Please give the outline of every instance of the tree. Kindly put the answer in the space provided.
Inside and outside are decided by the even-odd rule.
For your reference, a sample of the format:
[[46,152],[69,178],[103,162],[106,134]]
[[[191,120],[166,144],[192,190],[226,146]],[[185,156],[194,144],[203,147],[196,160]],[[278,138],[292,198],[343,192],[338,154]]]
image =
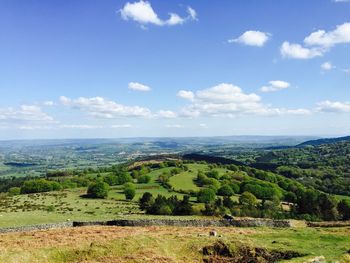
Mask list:
[[88,188],[87,193],[88,197],[95,198],[101,198],[103,199],[107,198],[108,194],[109,187],[108,184],[102,181],[97,181],[97,182],[90,184]]
[[214,201],[216,197],[215,191],[213,189],[205,188],[200,190],[197,195],[197,201],[201,203],[209,203]]
[[31,180],[25,181],[21,188],[21,193],[25,194],[34,193],[47,192],[52,191],[56,191],[61,189],[62,188],[60,184],[58,182],[46,180],[44,179],[33,179],[35,180]]
[[148,175],[143,175],[139,177],[137,181],[139,182],[137,183],[145,184],[149,183],[151,179],[152,178]]
[[341,216],[341,219],[344,220],[350,220],[350,200],[341,200],[338,205],[338,210]]
[[132,182],[133,180],[133,179],[129,173],[124,171],[120,173],[119,172],[118,179],[118,184],[121,185],[126,184],[124,183]]
[[131,200],[135,197],[136,191],[135,185],[131,183],[126,183],[124,186],[124,193],[127,200]]
[[110,175],[107,175],[103,177],[103,181],[107,183],[107,184],[111,186],[116,185],[119,183],[118,177],[112,174],[108,174]]
[[191,215],[193,213],[193,209],[191,204],[190,201],[190,196],[186,195],[185,194],[182,201],[178,202],[177,203],[174,209],[173,214],[176,215]]
[[234,193],[233,189],[228,185],[224,185],[218,189],[218,195],[223,196],[232,196]]
[[218,171],[216,170],[211,170],[207,172],[206,175],[207,177],[216,179],[218,180],[220,176]]
[[140,199],[139,202],[140,209],[144,210],[148,210],[154,203],[154,199],[151,193],[147,192],[145,192]]
[[244,192],[239,198],[239,201],[241,205],[249,207],[253,207],[256,206],[257,202],[257,198],[252,193],[248,192]]

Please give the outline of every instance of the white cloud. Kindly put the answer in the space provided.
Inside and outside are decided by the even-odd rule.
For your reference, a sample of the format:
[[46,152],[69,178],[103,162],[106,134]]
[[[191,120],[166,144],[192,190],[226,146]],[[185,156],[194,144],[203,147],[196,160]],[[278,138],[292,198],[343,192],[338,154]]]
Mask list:
[[347,74],[350,74],[350,68],[348,69],[343,69],[341,70]]
[[180,90],[177,94],[178,97],[188,100],[192,101],[194,98],[194,93],[192,91]]
[[335,68],[332,64],[331,62],[323,62],[325,63],[321,64],[321,69],[327,71],[331,70],[331,69]]
[[315,48],[306,48],[298,44],[288,43],[290,42],[285,41],[282,45],[280,49],[280,50],[282,57],[287,58],[304,59],[308,59],[313,58],[319,56],[323,56],[323,52],[321,49]]
[[52,130],[56,128],[54,126],[38,125],[22,125],[17,128],[20,130],[29,130],[27,131],[32,130]]
[[236,42],[251,46],[255,46],[260,47],[264,46],[264,45],[270,38],[270,34],[265,32],[255,31],[247,31],[244,33],[239,37],[235,39],[231,39],[227,41],[230,43],[232,43]]
[[187,11],[192,20],[198,20],[197,17],[197,13],[194,9],[189,6],[188,8],[187,6]]
[[100,125],[96,125],[80,124],[67,124],[65,125],[60,125],[59,128],[68,129],[101,129],[104,127]]
[[52,101],[46,101],[42,104],[45,106],[53,106],[56,104]]
[[335,30],[327,32],[324,30],[319,30],[311,33],[311,34],[304,38],[304,45],[290,43],[286,40],[282,45],[280,51],[282,56],[286,58],[305,59],[310,59],[315,57],[322,56],[327,52],[334,46],[338,44],[350,44],[350,22],[348,22],[337,26]]
[[52,117],[43,112],[40,107],[33,105],[22,105],[18,108],[0,108],[0,121],[4,121],[35,122],[52,122],[54,121]]
[[319,103],[318,104],[317,111],[324,112],[341,112],[350,113],[350,102],[337,102],[327,100]]
[[[180,111],[180,116],[187,117],[212,116],[219,116],[234,117],[238,115],[244,115],[248,114],[257,115],[271,115],[294,114],[309,114],[311,111],[304,109],[285,109],[273,108],[262,103],[260,98],[256,93],[247,94],[240,88],[231,84],[223,83],[214,87],[202,90],[199,90],[195,93],[192,104],[185,107]],[[287,84],[274,81],[273,83],[278,86],[284,86]]]
[[116,129],[123,128],[130,128],[133,126],[129,124],[118,124],[116,125],[112,125],[111,127]]
[[269,81],[269,85],[265,86],[263,86],[260,90],[263,92],[271,92],[278,91],[284,89],[286,89],[290,87],[290,83],[284,81],[278,80],[272,80],[274,81]]
[[190,20],[197,20],[197,14],[195,10],[191,7],[187,7],[187,11],[188,15],[186,17],[182,17],[175,13],[170,12],[169,15],[170,16],[167,20],[163,20],[159,18],[157,14],[151,6],[150,2],[141,0],[142,1],[131,3],[127,2],[122,9],[119,10],[122,18],[125,20],[129,20],[130,19],[144,26],[150,24],[161,26],[167,25],[170,26],[182,24]]
[[139,91],[149,91],[152,89],[148,86],[137,82],[131,82],[128,84],[128,88],[132,90]]
[[204,129],[208,128],[208,125],[204,123],[200,123],[199,126],[202,128],[206,128]]
[[99,118],[104,118],[109,119],[121,117],[152,117],[151,111],[147,108],[142,107],[138,106],[127,106],[105,99],[101,97],[97,97],[89,98],[81,97],[77,99],[72,99],[62,96],[60,98],[61,103],[65,106],[67,106],[87,112],[91,116]]
[[350,2],[350,0],[333,0],[333,2],[340,3]]
[[184,128],[184,126],[179,124],[172,124],[164,126],[167,128],[176,128],[177,129]]
[[341,44],[350,43],[350,21],[349,23],[345,23],[341,25],[338,25],[335,30],[327,32],[324,30],[319,30],[315,32],[312,33],[304,39],[304,43],[309,46],[320,46],[325,48],[329,48],[337,44]]
[[174,112],[169,110],[161,110],[157,113],[157,117],[164,118],[176,118],[177,116],[178,115]]

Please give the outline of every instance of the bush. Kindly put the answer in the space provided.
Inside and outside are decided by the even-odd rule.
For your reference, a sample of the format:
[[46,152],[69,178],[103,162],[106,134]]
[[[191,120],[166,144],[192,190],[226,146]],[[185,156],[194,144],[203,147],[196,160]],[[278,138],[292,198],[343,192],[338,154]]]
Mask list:
[[228,185],[224,185],[218,189],[218,195],[223,196],[231,196],[235,193],[234,192],[230,186]]
[[151,193],[147,192],[145,192],[142,196],[139,201],[139,205],[141,210],[148,210],[154,203],[154,199]]
[[134,181],[133,180],[133,179],[130,174],[126,172],[123,172],[119,174],[118,177],[118,183],[116,184],[122,185],[126,183]]
[[151,179],[152,178],[148,175],[143,175],[138,178],[138,183],[145,184],[149,183]]
[[9,195],[12,196],[19,195],[21,192],[21,188],[19,187],[11,187],[8,192]]
[[111,175],[107,175],[103,177],[103,181],[109,185],[112,186],[119,184],[119,178],[117,176],[110,174]]
[[177,196],[172,196],[168,198],[159,194],[154,201],[152,194],[145,192],[140,201],[140,208],[145,209],[147,214],[164,215],[189,215],[193,214],[192,204],[189,201],[189,196],[184,196],[182,201],[178,200]]
[[59,190],[62,188],[60,184],[57,182],[47,180],[43,179],[33,179],[35,180],[31,180],[25,181],[21,188],[21,193],[23,194],[36,193],[54,191]]
[[98,181],[98,182],[90,184],[88,188],[87,193],[88,197],[95,198],[99,198],[103,199],[107,198],[108,194],[109,187],[107,183],[100,181]]
[[350,220],[350,200],[341,200],[338,205],[338,210],[341,216],[341,219],[344,220]]
[[207,189],[202,189],[198,192],[197,197],[197,201],[201,203],[209,203],[214,201],[216,197],[215,191],[213,189],[205,188]]
[[126,183],[124,186],[124,193],[127,200],[131,200],[135,197],[136,191],[135,185],[131,183]]
[[257,199],[254,194],[253,194],[249,192],[245,192],[240,196],[239,200],[240,204],[244,206],[251,207],[256,206],[257,204]]

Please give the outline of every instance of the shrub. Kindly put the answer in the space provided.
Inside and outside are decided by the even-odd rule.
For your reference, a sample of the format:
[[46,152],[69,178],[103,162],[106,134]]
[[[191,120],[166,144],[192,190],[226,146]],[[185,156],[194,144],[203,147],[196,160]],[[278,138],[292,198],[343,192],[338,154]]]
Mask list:
[[341,219],[344,220],[350,220],[350,200],[341,200],[338,205],[338,210],[341,216]]
[[98,182],[90,184],[87,191],[87,195],[92,198],[100,198],[104,199],[107,198],[108,194],[109,187],[107,183],[100,181],[98,181]]
[[131,183],[126,183],[124,186],[124,193],[127,200],[131,200],[135,197],[136,191],[135,185]]
[[53,191],[62,189],[61,188],[61,185],[57,182],[47,180],[43,179],[33,179],[35,180],[31,180],[25,181],[21,188],[21,193],[23,194],[36,193]]
[[103,177],[103,181],[109,185],[112,186],[119,184],[119,178],[116,176],[112,174],[108,175],[107,175]]
[[228,185],[224,185],[218,189],[218,195],[223,196],[231,196],[235,193],[234,192],[230,186]]
[[197,195],[197,201],[201,203],[209,203],[214,201],[216,197],[215,191],[213,189],[205,188],[200,190]]
[[8,192],[9,195],[12,196],[19,195],[21,192],[21,188],[19,187],[11,187]]
[[145,192],[142,196],[139,201],[139,205],[141,210],[148,210],[154,203],[154,199],[151,193],[147,192]]
[[148,175],[143,175],[138,178],[138,183],[145,184],[149,183],[151,179],[152,178]]
[[245,192],[240,196],[239,201],[241,205],[251,207],[256,206],[257,202],[257,199],[254,194],[253,194],[249,192]]
[[177,196],[172,196],[167,198],[159,194],[154,201],[152,194],[145,192],[140,200],[140,209],[146,209],[146,214],[165,215],[189,215],[193,214],[192,204],[189,201],[189,196],[184,196],[182,201],[177,199]]
[[133,180],[133,179],[130,174],[126,172],[123,172],[119,174],[118,177],[118,183],[116,184],[122,185],[126,183],[134,181]]

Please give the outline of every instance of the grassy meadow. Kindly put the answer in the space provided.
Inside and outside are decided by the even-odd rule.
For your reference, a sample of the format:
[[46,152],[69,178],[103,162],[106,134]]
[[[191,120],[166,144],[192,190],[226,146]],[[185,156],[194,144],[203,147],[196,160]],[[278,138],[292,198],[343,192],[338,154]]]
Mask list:
[[[261,248],[271,251],[294,251],[303,256],[281,261],[286,262],[301,263],[321,255],[329,262],[349,262],[350,258],[348,253],[350,241],[350,228],[315,229],[311,228],[280,229],[260,228],[194,228],[160,227],[84,227],[81,228],[50,230],[22,233],[1,234],[0,261],[9,263],[20,262],[37,263],[76,262],[201,262],[208,257],[202,254],[203,247],[211,245],[219,241],[225,243],[233,253],[239,253],[241,246],[251,251],[255,248]],[[216,230],[219,236],[210,238],[208,234],[212,230]],[[266,262],[261,259],[255,262]],[[232,262],[230,261],[213,261],[217,262]],[[243,260],[246,255],[240,255]]]

